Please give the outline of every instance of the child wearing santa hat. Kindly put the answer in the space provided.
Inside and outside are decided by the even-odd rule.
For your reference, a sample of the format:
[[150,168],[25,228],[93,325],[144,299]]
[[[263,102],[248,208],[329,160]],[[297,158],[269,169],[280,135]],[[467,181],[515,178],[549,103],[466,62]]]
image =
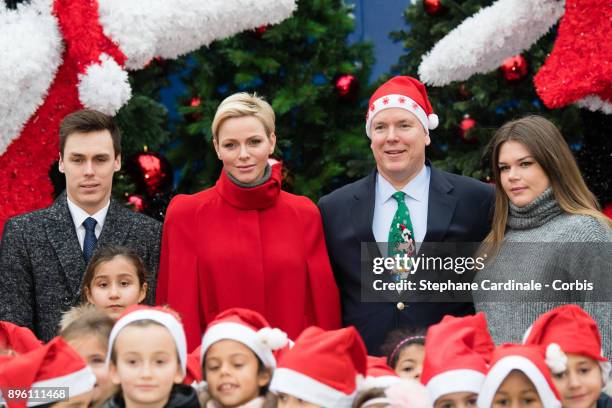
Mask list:
[[105,363],[110,366],[111,378],[114,384],[120,385],[121,390],[103,406],[107,408],[158,408],[162,407],[173,408],[200,408],[195,389],[182,383],[186,373],[187,360],[186,341],[183,327],[177,314],[169,308],[142,306],[135,305],[127,308],[114,325],[109,338],[109,347]]
[[276,362],[275,352],[288,344],[287,335],[278,329],[272,329],[262,315],[254,311],[240,308],[233,308],[220,313],[209,325],[202,339],[201,356],[203,377],[208,386],[208,393],[199,399],[203,408],[222,408],[237,407],[260,408],[274,403],[272,396],[267,394],[268,388]]
[[91,400],[93,388],[96,378],[91,369],[73,349],[60,337],[56,337],[48,343],[23,354],[17,355],[7,359],[3,359],[0,365],[0,405],[4,402],[10,408],[21,408],[39,406],[56,406],[87,407]]
[[425,357],[421,382],[426,386],[435,408],[475,407],[477,398],[482,386],[494,348],[494,344],[488,331],[485,317],[482,312],[475,315],[461,317],[445,316],[441,322],[430,327],[427,332],[425,347]]
[[38,340],[31,330],[25,327],[21,327],[9,322],[0,321],[0,356],[5,355],[16,355],[25,353],[41,346],[42,342]]
[[497,348],[494,353],[490,368],[487,374],[478,398],[478,408],[501,408],[519,406],[527,408],[562,408],[559,395],[553,383],[541,349],[535,346],[506,344]]
[[607,405],[612,407],[612,400],[602,390],[609,378],[611,365],[609,361],[602,355],[602,345],[600,333],[596,322],[586,311],[576,305],[568,304],[553,309],[539,317],[528,330],[524,339],[525,344],[541,346],[545,350],[546,362],[552,373],[552,378],[555,385],[560,394],[564,408],[603,408]]
[[307,407],[319,407],[350,408],[357,394],[358,385],[366,374],[366,351],[364,343],[356,329],[352,327],[331,331],[325,331],[317,327],[309,327],[298,337],[293,348],[283,353],[273,377],[270,389],[278,395],[278,408]]
[[73,308],[63,315],[60,325],[61,329],[60,336],[80,355],[96,376],[96,380],[90,405],[91,408],[99,408],[118,390],[111,380],[109,370],[105,363],[105,359],[108,349],[108,341],[114,322],[112,318],[92,305],[82,305]]

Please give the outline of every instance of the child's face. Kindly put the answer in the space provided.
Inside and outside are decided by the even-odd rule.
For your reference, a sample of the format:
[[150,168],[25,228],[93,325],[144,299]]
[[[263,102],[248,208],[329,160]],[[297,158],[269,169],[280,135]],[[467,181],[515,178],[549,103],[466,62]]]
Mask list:
[[533,384],[525,374],[517,370],[513,370],[504,380],[496,392],[493,401],[492,408],[542,408],[543,406],[538,393]]
[[400,353],[395,367],[395,371],[400,377],[419,380],[422,372],[424,356],[424,346],[419,344],[411,344],[402,349]]
[[108,261],[102,263],[97,267],[92,281],[88,288],[85,290],[88,301],[104,311],[112,318],[116,320],[126,307],[139,303],[144,299],[146,294],[147,285],[145,282],[141,287],[138,277],[136,267],[129,260],[122,256],[118,256]]
[[208,389],[213,399],[224,407],[232,407],[242,405],[256,398],[260,393],[260,388],[265,386],[269,383],[271,376],[268,370],[259,370],[259,364],[256,356],[248,347],[241,343],[233,340],[220,340],[212,345],[206,352],[204,370],[204,377],[208,385]]
[[593,408],[597,405],[597,400],[602,390],[603,382],[600,365],[594,360],[586,357],[568,353],[567,370],[560,374],[553,374],[553,381],[561,396],[562,404],[564,408]]
[[127,326],[120,332],[115,341],[115,349],[116,363],[111,365],[111,378],[114,384],[121,386],[127,407],[142,405],[165,405],[168,399],[174,384],[182,382],[184,375],[179,364],[175,342],[166,328],[158,325],[153,324],[145,327]]
[[91,368],[96,377],[96,383],[94,387],[91,404],[91,408],[98,408],[102,406],[104,402],[116,392],[117,388],[111,380],[109,371],[105,364],[105,358],[107,351],[107,347],[105,343],[101,342],[96,335],[88,335],[81,338],[68,341],[68,343],[83,359]]
[[443,395],[436,400],[434,404],[434,408],[475,408],[477,405],[477,401],[478,395],[474,393],[470,392],[456,392]]
[[304,401],[300,399],[284,393],[278,393],[278,399],[277,408],[323,408],[318,405]]

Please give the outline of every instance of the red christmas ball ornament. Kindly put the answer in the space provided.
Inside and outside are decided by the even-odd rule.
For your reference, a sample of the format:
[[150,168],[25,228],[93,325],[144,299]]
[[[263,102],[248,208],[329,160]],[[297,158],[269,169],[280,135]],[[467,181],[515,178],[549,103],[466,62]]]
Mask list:
[[437,15],[441,13],[444,9],[444,7],[441,2],[441,0],[423,0],[423,5],[426,12],[430,15]]
[[465,114],[462,120],[459,125],[459,129],[460,135],[463,140],[468,142],[473,143],[477,142],[476,138],[470,137],[469,132],[478,124],[475,120],[471,118],[469,114]]
[[143,152],[134,155],[129,158],[126,164],[126,171],[132,178],[136,185],[136,193],[151,196],[168,191],[172,188],[173,176],[171,165],[165,157],[158,153],[152,152]]
[[272,25],[263,25],[258,27],[253,30],[254,33],[257,38],[261,38],[267,31],[271,26]]
[[201,99],[197,97],[196,98],[192,98],[190,102],[190,106],[192,107],[196,107],[200,106],[201,102]]
[[349,74],[341,74],[334,79],[334,86],[337,94],[339,98],[346,100],[353,99],[357,97],[359,88],[359,82],[357,78],[353,75]]
[[137,212],[142,212],[144,208],[144,202],[142,196],[133,194],[128,196],[127,201],[128,205],[129,205]]
[[503,77],[508,81],[516,81],[520,80],[526,76],[528,71],[528,65],[526,59],[521,55],[518,55],[505,59],[500,67]]

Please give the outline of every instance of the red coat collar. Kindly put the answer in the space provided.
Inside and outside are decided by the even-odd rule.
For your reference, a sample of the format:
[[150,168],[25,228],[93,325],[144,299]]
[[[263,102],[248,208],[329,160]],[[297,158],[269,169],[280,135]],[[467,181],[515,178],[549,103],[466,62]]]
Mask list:
[[281,188],[281,174],[282,164],[278,162],[272,166],[270,179],[263,184],[255,187],[242,187],[232,182],[223,169],[221,175],[216,184],[217,190],[223,199],[233,206],[245,210],[260,210],[273,206],[279,195]]

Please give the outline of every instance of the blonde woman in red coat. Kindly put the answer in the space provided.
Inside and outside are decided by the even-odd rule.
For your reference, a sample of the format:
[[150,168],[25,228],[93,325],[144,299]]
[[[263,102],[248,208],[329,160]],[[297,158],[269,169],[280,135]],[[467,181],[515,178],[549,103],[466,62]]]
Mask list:
[[268,103],[254,95],[239,93],[226,98],[220,105],[212,123],[213,143],[218,156],[223,163],[223,170],[215,186],[194,195],[180,195],[172,199],[165,218],[157,293],[157,304],[168,304],[181,314],[185,328],[189,350],[196,348],[209,321],[226,308],[239,307],[255,310],[265,316],[272,326],[281,328],[293,339],[305,328],[313,324],[329,330],[339,328],[341,323],[338,291],[327,254],[319,211],[308,198],[281,191],[281,164],[269,160],[276,143],[274,112]]

